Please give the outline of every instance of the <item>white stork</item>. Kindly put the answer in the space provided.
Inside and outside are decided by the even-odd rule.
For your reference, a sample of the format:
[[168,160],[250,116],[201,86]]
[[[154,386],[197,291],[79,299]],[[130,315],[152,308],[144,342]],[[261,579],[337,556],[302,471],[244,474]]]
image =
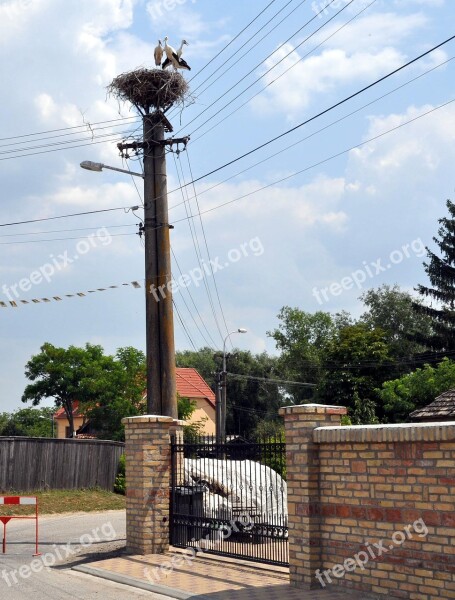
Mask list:
[[178,55],[179,59],[181,58],[183,53],[183,49],[185,45],[189,45],[189,44],[184,38],[181,43],[181,45],[177,52],[177,57]]
[[157,66],[161,66],[162,61],[164,53],[161,40],[158,40],[158,45],[155,49],[154,53],[155,65]]
[[[167,58],[162,66],[164,69],[171,65],[176,69],[182,69],[191,70],[188,64],[180,57],[176,51],[172,46],[168,45],[168,38],[167,35],[164,39],[164,50],[166,54]],[[182,52],[183,50],[183,44],[182,42]]]

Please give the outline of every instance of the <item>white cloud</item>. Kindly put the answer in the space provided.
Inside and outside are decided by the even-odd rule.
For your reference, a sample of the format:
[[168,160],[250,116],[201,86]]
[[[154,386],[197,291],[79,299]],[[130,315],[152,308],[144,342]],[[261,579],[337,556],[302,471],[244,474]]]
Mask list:
[[[363,79],[373,80],[378,77],[403,63],[403,55],[393,48],[385,48],[376,54],[371,54],[367,52],[356,52],[349,55],[346,51],[339,49],[326,50],[321,54],[301,61],[299,53],[293,53],[281,63],[278,67],[265,77],[266,83],[271,84],[275,78],[291,68],[279,81],[268,88],[267,92],[253,100],[253,108],[260,110],[264,113],[270,114],[280,110],[292,115],[301,112],[314,100],[316,96],[329,91],[340,85]],[[293,48],[288,44],[276,53],[267,62],[266,67],[270,68],[286,55]]]

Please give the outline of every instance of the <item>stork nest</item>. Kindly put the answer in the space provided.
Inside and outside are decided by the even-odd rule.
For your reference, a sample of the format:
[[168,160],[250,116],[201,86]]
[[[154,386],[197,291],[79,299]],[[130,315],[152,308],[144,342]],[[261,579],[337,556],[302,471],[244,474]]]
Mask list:
[[134,105],[142,114],[149,114],[152,107],[156,110],[165,110],[176,104],[183,104],[189,93],[189,85],[180,73],[168,70],[140,68],[117,76],[107,88],[108,94],[123,102],[127,101]]

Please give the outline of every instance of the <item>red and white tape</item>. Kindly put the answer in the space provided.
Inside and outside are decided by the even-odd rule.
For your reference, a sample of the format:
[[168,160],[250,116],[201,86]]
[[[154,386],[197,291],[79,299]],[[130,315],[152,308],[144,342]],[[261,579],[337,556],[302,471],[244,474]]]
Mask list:
[[0,496],[0,505],[37,505],[37,497],[12,497]]

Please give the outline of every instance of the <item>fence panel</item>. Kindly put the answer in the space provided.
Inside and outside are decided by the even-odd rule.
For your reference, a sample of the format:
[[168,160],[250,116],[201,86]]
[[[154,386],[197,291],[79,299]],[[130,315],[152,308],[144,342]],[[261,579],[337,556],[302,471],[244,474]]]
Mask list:
[[124,453],[124,444],[119,442],[91,440],[81,440],[38,438],[0,437],[0,491],[14,490],[20,492],[48,489],[77,489],[97,487],[112,491],[117,473],[120,456]]
[[285,443],[280,440],[271,440],[262,443],[216,444],[214,440],[206,438],[195,443],[177,443],[174,439],[171,445],[172,467],[170,525],[170,541],[172,545],[184,548],[196,548],[206,552],[271,564],[288,565],[287,491],[285,477]]

